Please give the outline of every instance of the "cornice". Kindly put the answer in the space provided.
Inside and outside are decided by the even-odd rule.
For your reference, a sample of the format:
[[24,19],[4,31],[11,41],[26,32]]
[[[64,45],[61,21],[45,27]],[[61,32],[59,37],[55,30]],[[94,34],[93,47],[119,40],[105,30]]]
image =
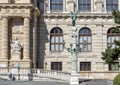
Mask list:
[[0,7],[3,8],[9,8],[7,7],[12,8],[13,7],[22,8],[20,7],[25,8],[30,8],[28,7],[33,8],[34,6],[34,5],[30,3],[17,3],[13,4],[7,3],[0,3]]
[[[76,16],[79,17],[112,17],[112,13],[108,12],[110,13],[80,13]],[[66,17],[70,17],[71,15],[71,13],[46,13],[42,15],[45,17],[49,17],[47,18],[52,17],[57,17],[55,18],[60,17],[64,17],[62,18]]]

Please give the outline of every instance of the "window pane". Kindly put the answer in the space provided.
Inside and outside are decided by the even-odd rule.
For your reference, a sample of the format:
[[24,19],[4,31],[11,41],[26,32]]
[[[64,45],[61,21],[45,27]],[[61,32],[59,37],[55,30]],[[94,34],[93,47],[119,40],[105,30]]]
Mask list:
[[83,50],[83,45],[81,43],[79,46],[81,50],[82,52]]
[[56,48],[56,52],[57,51],[59,50],[59,46],[57,44],[55,48]]
[[108,42],[109,44],[110,42],[110,38],[112,38],[108,36],[107,40]]
[[60,51],[64,50],[63,49],[63,44],[60,44]]
[[59,41],[59,37],[57,35],[55,38],[56,43],[60,42]]
[[81,4],[83,3],[83,0],[78,0],[78,3]]
[[56,50],[54,48],[54,44],[51,44],[51,51],[52,51]]
[[57,4],[55,7],[55,10],[59,10],[59,6]]
[[[91,48],[92,46],[91,45],[92,43],[91,37],[90,34],[91,36],[91,31],[87,28],[82,28],[79,32],[79,38],[80,36],[79,43],[83,45],[81,46],[80,44],[81,50],[82,51],[90,51]],[[91,46],[91,47],[89,47],[88,48],[88,44]]]
[[55,10],[55,5],[52,5],[50,6],[51,10]]
[[115,37],[113,35],[112,39],[112,43],[114,43]]
[[91,49],[91,45],[88,45],[88,51],[92,50]]
[[59,8],[59,10],[63,10],[63,5],[60,5]]
[[80,71],[91,71],[91,62],[80,62]]
[[51,36],[51,43],[54,43],[54,36]]
[[64,37],[60,36],[60,43],[63,43],[63,38]]
[[86,3],[86,0],[83,0],[83,3]]
[[90,0],[86,0],[88,1],[86,2],[90,4]]
[[51,10],[63,10],[63,0],[52,0],[50,3]]
[[112,48],[115,48],[115,45],[113,43]]
[[83,43],[83,47],[84,51],[87,51],[87,45],[84,45]]
[[118,0],[106,0],[106,9],[111,11],[114,10],[118,10]]
[[87,10],[90,10],[91,8],[89,4],[87,7]]
[[60,3],[63,3],[63,0],[59,0]]
[[91,36],[88,36],[88,43],[91,43]]
[[57,27],[58,28],[53,28],[55,29],[51,30],[50,37],[51,37],[50,44],[51,45],[50,48],[51,46],[50,50],[53,51],[62,51],[63,47],[62,45],[63,43],[63,37],[62,33],[63,33],[61,29]]
[[119,40],[119,36],[116,36],[116,40]]
[[53,1],[55,0],[51,0],[51,3],[55,2]]
[[85,35],[84,39],[84,43],[87,42],[87,37]]
[[60,0],[55,0],[56,3],[60,2],[58,1]]
[[80,43],[84,42],[83,41],[83,37],[80,37]]
[[112,71],[118,71],[119,69],[119,62],[115,62],[111,64],[109,64],[109,70]]
[[55,70],[62,71],[62,62],[51,62],[51,70]]
[[80,10],[82,10],[82,5],[79,5],[78,8]]
[[78,8],[81,12],[82,11],[90,10],[91,9],[90,5],[91,7],[91,0],[79,0],[78,3]]
[[83,10],[86,10],[86,6],[84,4],[83,6]]

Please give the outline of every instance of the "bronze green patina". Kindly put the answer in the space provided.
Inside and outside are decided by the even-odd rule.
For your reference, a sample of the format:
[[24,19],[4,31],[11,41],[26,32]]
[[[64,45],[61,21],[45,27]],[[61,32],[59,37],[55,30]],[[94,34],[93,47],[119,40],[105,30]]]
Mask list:
[[77,25],[76,24],[76,22],[78,11],[74,12],[76,11],[72,12],[71,13],[72,25],[73,26]]

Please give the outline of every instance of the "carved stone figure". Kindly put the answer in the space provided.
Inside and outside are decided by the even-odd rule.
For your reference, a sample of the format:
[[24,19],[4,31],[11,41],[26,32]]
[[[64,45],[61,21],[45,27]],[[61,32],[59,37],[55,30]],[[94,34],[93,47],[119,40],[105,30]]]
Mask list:
[[71,12],[72,25],[73,26],[75,26],[77,17],[78,11],[77,12],[73,11],[75,12]]
[[19,38],[15,38],[15,40],[11,45],[11,52],[13,53],[17,53],[21,51],[22,45],[18,39]]

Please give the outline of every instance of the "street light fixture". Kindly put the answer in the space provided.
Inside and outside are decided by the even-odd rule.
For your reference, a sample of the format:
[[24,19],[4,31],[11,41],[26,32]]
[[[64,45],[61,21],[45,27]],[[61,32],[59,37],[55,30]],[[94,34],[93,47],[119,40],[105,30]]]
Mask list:
[[[70,80],[70,84],[79,84],[79,80],[77,72],[77,62],[78,58],[77,55],[81,50],[77,42],[79,42],[77,40],[78,36],[77,35],[78,33],[74,30],[71,31],[75,33],[72,34],[72,41],[70,45],[70,47],[66,48],[68,47],[65,47],[65,42],[63,42],[63,46],[66,50],[67,49],[67,51],[71,53],[72,59],[71,58],[72,62],[72,71]],[[74,29],[76,29],[76,27],[71,27]]]
[[76,19],[77,17],[77,13],[79,12],[74,12],[76,11],[70,13],[73,15],[71,15],[72,21],[72,40],[69,48],[65,47],[65,43],[63,40],[63,46],[66,50],[67,49],[68,52],[70,52],[72,57],[71,56],[72,60],[71,58],[72,62],[72,70],[70,80],[70,84],[75,84],[75,85],[79,84],[79,79],[77,71],[78,66],[77,68],[78,55],[77,57],[77,55],[81,50],[78,43],[78,37],[77,28],[75,26]]

